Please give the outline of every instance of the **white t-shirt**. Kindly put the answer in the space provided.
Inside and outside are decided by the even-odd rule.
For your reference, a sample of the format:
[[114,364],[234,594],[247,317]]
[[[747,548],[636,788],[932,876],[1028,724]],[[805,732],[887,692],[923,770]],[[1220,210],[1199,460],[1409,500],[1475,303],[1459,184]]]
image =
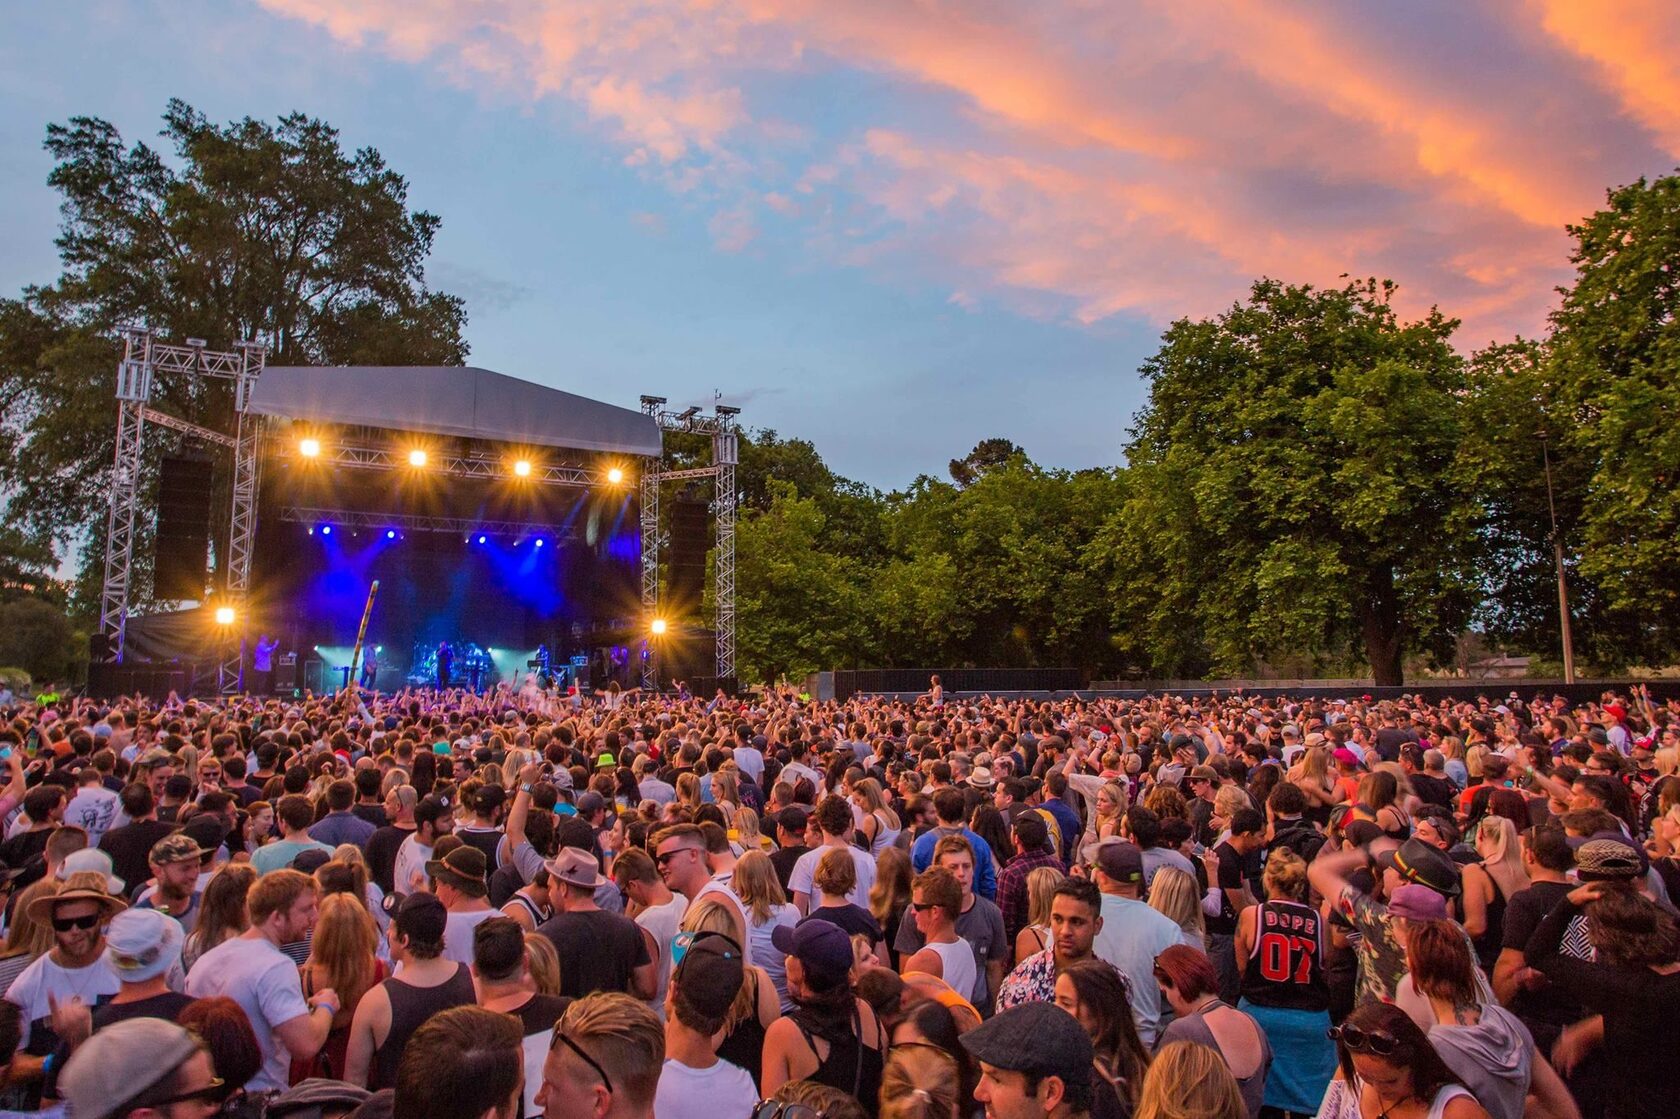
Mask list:
[[[848,844],[846,849],[853,859],[856,870],[857,881],[853,889],[847,893],[847,900],[865,909],[869,907],[868,895],[876,880],[876,868],[874,860],[866,853]],[[817,892],[814,886],[814,875],[819,863],[831,848],[825,845],[807,852],[797,860],[791,873],[789,887],[790,893],[806,893],[814,902]]]
[[[750,928],[750,917],[744,903],[731,886],[732,872],[726,872],[715,876],[699,891],[693,901],[715,894],[725,899],[736,909],[741,921],[741,927],[744,931]],[[755,961],[749,944],[743,944],[743,962],[750,966]]]
[[404,895],[415,892],[414,882],[416,875],[423,884],[427,879],[425,865],[432,857],[432,847],[420,843],[415,832],[405,838],[400,845],[394,861],[393,878],[395,892]]
[[663,1022],[665,1013],[665,1002],[672,965],[672,942],[677,933],[689,903],[681,893],[673,893],[671,901],[662,905],[649,907],[635,917],[635,924],[648,931],[654,939],[658,950],[657,991],[650,1004]]
[[87,785],[79,788],[66,807],[63,819],[63,824],[81,827],[88,833],[88,846],[97,847],[102,836],[112,827],[120,811],[120,799],[117,793],[98,785]]
[[447,914],[444,947],[441,956],[472,967],[474,955],[474,931],[478,925],[490,918],[502,915],[498,909],[487,909],[478,911],[457,912],[452,911]]
[[720,1059],[709,1068],[694,1069],[673,1059],[667,1059],[664,1063],[656,1091],[653,1109],[655,1119],[747,1119],[758,1102],[758,1095],[752,1079],[747,1072],[730,1062]]
[[22,1028],[21,1048],[29,1044],[32,1022],[49,1018],[51,1013],[50,996],[62,1004],[76,996],[91,1009],[103,997],[113,996],[120,991],[120,982],[102,953],[93,963],[81,968],[67,969],[55,963],[48,952],[37,958],[18,975],[6,992],[5,998],[21,1008]]
[[186,993],[193,998],[228,996],[240,1005],[249,1019],[264,1057],[262,1069],[245,1085],[250,1091],[283,1090],[288,1086],[290,1054],[274,1033],[274,1027],[309,1013],[297,965],[267,939],[240,936],[225,941],[198,958],[188,976]]

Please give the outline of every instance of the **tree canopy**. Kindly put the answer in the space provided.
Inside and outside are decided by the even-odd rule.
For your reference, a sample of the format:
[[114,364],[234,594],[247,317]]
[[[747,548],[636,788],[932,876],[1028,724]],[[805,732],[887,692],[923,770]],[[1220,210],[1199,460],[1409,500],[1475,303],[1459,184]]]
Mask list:
[[[115,331],[124,325],[145,325],[172,339],[200,338],[219,350],[251,337],[271,344],[270,362],[301,364],[462,364],[466,356],[464,303],[425,286],[424,269],[440,219],[408,207],[408,183],[371,148],[345,153],[336,130],[319,120],[292,113],[273,124],[248,118],[219,126],[181,101],[168,103],[161,133],[171,157],[144,143],[127,144],[113,124],[88,116],[49,126],[45,146],[56,161],[48,182],[62,197],[58,244],[63,270],[57,281],[0,301],[0,479],[12,521],[38,540],[92,539],[85,558],[90,570],[102,555],[103,496],[114,453],[114,371],[120,352]],[[188,420],[224,430],[231,427],[232,401],[226,384],[170,380],[158,384],[158,403]],[[154,445],[170,446],[177,437],[155,431]]]

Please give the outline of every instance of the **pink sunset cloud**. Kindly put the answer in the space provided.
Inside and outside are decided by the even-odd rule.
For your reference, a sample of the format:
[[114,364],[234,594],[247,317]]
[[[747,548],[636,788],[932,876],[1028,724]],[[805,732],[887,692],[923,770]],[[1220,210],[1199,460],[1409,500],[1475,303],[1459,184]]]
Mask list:
[[[644,0],[487,0],[469,5],[433,0],[260,0],[271,11],[312,24],[339,43],[438,71],[447,81],[511,97],[569,105],[629,162],[704,210],[717,249],[737,253],[767,235],[762,217],[829,260],[940,288],[955,307],[1001,303],[1023,313],[1091,324],[1122,314],[1158,321],[1219,311],[1260,275],[1332,285],[1344,274],[1395,278],[1407,314],[1434,304],[1466,320],[1465,345],[1542,330],[1555,285],[1568,279],[1566,224],[1596,209],[1606,188],[1671,169],[1680,149],[1680,8],[1654,0],[1484,0],[1422,16],[1415,8],[1318,1],[1280,7],[1233,0],[926,4],[887,0]],[[858,110],[820,100],[841,73],[883,91]],[[807,118],[774,91],[807,82],[803,104],[832,110]]]

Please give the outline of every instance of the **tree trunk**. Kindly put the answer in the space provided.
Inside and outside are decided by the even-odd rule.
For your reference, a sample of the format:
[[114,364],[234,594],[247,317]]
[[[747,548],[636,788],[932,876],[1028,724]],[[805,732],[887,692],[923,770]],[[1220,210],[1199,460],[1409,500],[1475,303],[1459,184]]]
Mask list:
[[1364,643],[1375,686],[1394,687],[1403,685],[1402,648],[1402,626],[1392,567],[1385,565],[1371,571],[1368,575],[1361,620]]

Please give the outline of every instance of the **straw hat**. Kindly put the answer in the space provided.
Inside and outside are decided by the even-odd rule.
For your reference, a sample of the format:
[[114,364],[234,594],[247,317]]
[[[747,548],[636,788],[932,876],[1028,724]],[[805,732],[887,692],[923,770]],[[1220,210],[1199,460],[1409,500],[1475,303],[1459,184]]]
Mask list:
[[96,902],[102,909],[102,920],[107,921],[117,913],[127,909],[126,903],[105,891],[105,877],[95,872],[80,872],[70,876],[66,881],[65,888],[55,894],[37,898],[29,905],[28,914],[32,919],[42,923],[50,923],[54,907],[64,903],[87,900]]

